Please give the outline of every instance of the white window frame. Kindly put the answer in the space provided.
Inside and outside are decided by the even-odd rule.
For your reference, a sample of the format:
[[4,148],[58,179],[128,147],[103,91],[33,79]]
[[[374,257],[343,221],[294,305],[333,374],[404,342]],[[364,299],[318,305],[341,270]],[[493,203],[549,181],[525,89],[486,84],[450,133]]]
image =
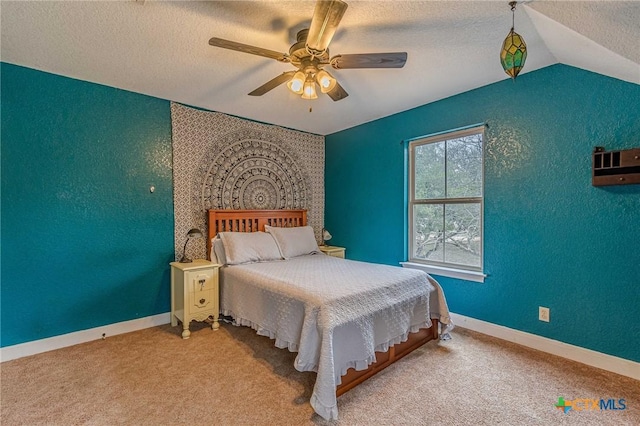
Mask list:
[[[485,125],[477,125],[468,128],[435,134],[410,140],[408,146],[409,155],[408,180],[408,261],[401,264],[405,267],[421,269],[431,274],[463,279],[483,283],[486,276],[483,271],[484,265],[484,183],[485,129]],[[480,197],[429,199],[415,199],[415,147],[467,136],[481,133],[482,141],[482,157],[481,172],[482,178],[481,193]],[[414,206],[418,205],[441,204],[454,204],[456,203],[478,203],[480,207],[480,266],[478,267],[421,259],[413,258],[415,241],[414,234]]]

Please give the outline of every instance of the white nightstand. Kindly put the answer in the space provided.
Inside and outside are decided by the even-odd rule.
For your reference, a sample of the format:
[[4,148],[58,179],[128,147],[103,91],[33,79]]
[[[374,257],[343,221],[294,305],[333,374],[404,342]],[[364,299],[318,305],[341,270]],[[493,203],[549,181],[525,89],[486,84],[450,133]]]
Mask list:
[[203,321],[212,318],[211,328],[216,331],[219,327],[219,288],[218,273],[219,265],[206,260],[195,260],[189,263],[171,262],[171,325],[176,326],[179,319],[183,325],[182,338],[186,339],[190,337],[189,325],[192,320]]
[[341,258],[345,258],[345,253],[346,249],[342,247],[332,246],[323,245],[319,246],[320,251],[330,256]]

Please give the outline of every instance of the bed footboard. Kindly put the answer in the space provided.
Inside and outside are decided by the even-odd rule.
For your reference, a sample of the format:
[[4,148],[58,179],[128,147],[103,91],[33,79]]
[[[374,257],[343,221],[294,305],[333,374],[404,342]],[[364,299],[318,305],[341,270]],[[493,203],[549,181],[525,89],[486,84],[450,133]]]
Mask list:
[[[265,225],[284,227],[306,226],[307,222],[307,210],[208,210],[208,224],[207,253],[211,253],[211,241],[218,233],[223,231],[248,232],[264,231]],[[386,352],[376,352],[376,361],[365,370],[358,371],[350,368],[342,378],[342,383],[336,389],[337,397],[348,391],[427,342],[438,339],[438,321],[434,320],[431,328],[424,328],[415,333],[410,333],[407,341],[393,346]]]
[[368,369],[359,371],[350,368],[342,378],[342,383],[336,389],[336,395],[339,396],[343,394],[382,370],[429,341],[438,339],[438,320],[432,320],[432,328],[424,328],[415,333],[410,333],[407,341],[400,343],[389,348],[388,352],[376,352],[376,362],[370,365]]

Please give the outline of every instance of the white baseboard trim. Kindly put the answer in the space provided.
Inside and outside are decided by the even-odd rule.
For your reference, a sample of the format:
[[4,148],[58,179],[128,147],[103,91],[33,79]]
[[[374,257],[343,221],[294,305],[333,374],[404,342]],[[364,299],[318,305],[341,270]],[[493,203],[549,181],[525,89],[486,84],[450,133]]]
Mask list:
[[162,314],[116,323],[94,328],[24,343],[0,348],[0,362],[3,362],[78,344],[96,340],[111,336],[130,332],[152,327],[166,324],[170,322],[170,312]]
[[[578,362],[635,379],[640,381],[640,363],[587,349],[540,336],[457,314],[451,312],[451,317],[457,326],[485,334]],[[129,332],[166,324],[170,322],[170,313],[165,313],[133,320],[108,325],[16,345],[0,348],[0,362],[8,361],[19,358],[91,341]]]
[[640,363],[591,350],[544,337],[498,325],[458,314],[450,313],[455,325],[461,327],[528,347],[588,365],[635,379],[640,381]]

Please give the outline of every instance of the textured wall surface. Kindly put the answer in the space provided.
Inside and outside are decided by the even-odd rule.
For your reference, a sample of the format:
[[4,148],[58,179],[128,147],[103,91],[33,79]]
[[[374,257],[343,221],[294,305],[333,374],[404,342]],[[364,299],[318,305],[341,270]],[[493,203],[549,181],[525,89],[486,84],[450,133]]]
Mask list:
[[[308,209],[308,224],[313,226],[319,242],[324,216],[324,137],[256,122],[215,112],[200,110],[171,103],[176,259],[181,259],[187,232],[195,226],[207,235],[206,210],[211,209]],[[189,258],[206,258],[206,239],[195,239],[187,245],[187,253]]]
[[1,345],[6,346],[170,311],[168,262],[173,259],[173,229],[170,108],[168,101],[1,63],[2,211]]
[[[486,122],[484,255],[487,277],[484,284],[439,277],[453,312],[635,361],[640,361],[640,236],[640,185],[597,187],[591,186],[591,153],[595,145],[618,150],[640,146],[640,86],[569,67],[560,64],[520,76],[515,83],[507,80],[334,134],[326,136],[326,193],[325,224],[334,237],[330,243],[347,247],[348,258],[395,264],[406,259],[406,226],[405,155],[402,140],[479,123]],[[539,305],[551,308],[551,323],[537,321]]]

